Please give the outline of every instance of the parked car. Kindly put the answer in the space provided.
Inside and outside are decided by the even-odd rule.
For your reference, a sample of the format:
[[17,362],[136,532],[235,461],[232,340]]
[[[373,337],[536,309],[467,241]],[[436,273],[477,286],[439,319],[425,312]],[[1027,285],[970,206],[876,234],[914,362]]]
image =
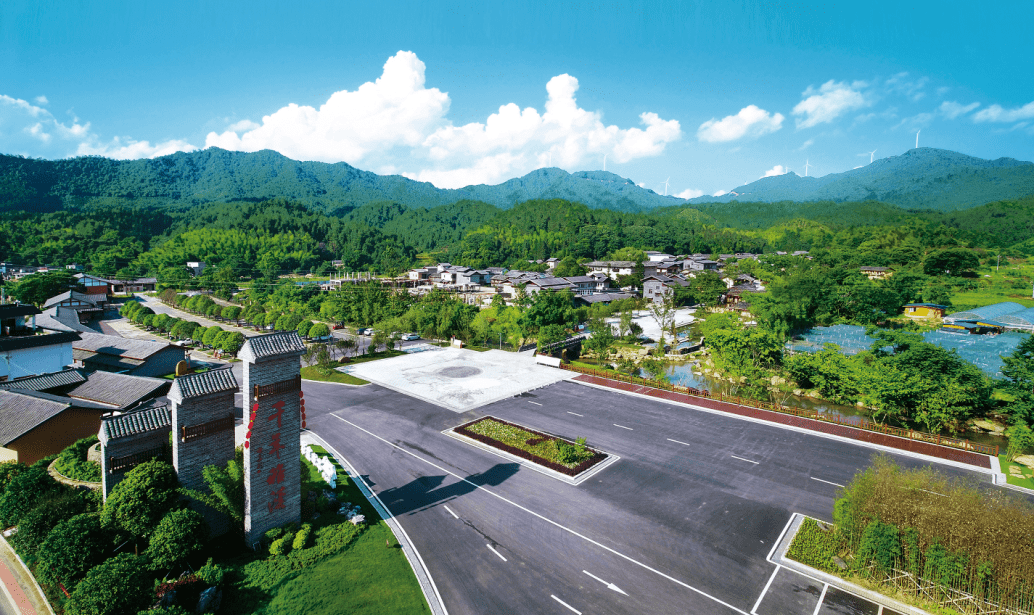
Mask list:
[[372,329],[368,328],[359,328],[355,331],[357,335],[367,335],[371,333],[372,333]]
[[421,339],[421,336],[415,333],[407,333],[400,338],[404,341],[408,341],[417,340]]
[[333,330],[339,330],[344,328],[343,325],[338,324],[334,324],[332,327]]

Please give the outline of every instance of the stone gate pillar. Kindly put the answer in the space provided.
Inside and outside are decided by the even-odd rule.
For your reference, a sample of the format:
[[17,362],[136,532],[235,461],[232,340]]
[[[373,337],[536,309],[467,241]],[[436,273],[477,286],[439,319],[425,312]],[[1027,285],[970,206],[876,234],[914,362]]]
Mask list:
[[246,341],[238,356],[244,361],[243,390],[245,419],[248,429],[244,453],[245,477],[245,531],[247,544],[254,547],[266,530],[301,520],[300,434],[301,430],[301,356],[306,349],[296,331],[251,337]]
[[[214,465],[221,467],[234,457],[234,394],[240,389],[231,369],[221,369],[176,377],[168,395],[172,406],[173,464],[182,487],[202,492],[208,492],[203,476],[204,466]],[[214,535],[219,535],[228,530],[228,523],[224,516],[205,506],[198,504],[198,510],[205,516]]]

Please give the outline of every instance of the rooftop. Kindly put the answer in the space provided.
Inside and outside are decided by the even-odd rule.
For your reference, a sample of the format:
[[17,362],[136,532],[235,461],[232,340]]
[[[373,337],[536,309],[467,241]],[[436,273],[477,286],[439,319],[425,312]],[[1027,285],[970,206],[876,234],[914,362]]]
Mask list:
[[0,390],[0,446],[5,446],[59,414],[71,406],[67,403],[45,399],[29,395],[22,391],[14,391]]
[[74,291],[68,291],[50,298],[44,303],[44,308],[49,308],[62,302],[68,300],[76,300],[96,306],[96,303],[92,296]]
[[231,369],[219,369],[205,372],[177,377],[173,383],[168,397],[177,400],[195,398],[210,394],[239,390],[239,386]]
[[104,418],[102,420],[102,430],[109,439],[115,439],[171,427],[171,412],[167,406],[160,406]]
[[20,316],[27,316],[40,314],[42,312],[34,306],[22,304],[4,304],[0,306],[0,319],[14,318]]
[[173,346],[163,342],[125,338],[117,336],[83,332],[79,334],[82,340],[73,343],[73,349],[81,351],[87,351],[95,353],[132,359],[145,360],[160,351]]
[[71,332],[59,332],[42,335],[8,336],[0,337],[0,352],[2,352],[25,349],[61,344],[77,342],[80,338],[81,333]]
[[109,405],[121,408],[126,408],[143,399],[156,396],[169,384],[168,380],[113,373],[102,371],[97,371],[89,374],[84,382],[68,392],[67,396],[71,398],[85,400]]
[[291,331],[250,337],[245,342],[239,354],[242,359],[260,359],[278,355],[294,353],[301,355],[305,350],[305,346],[296,331]]
[[62,371],[39,375],[25,377],[0,383],[0,390],[22,389],[26,390],[43,391],[83,383],[86,379],[79,370],[68,369]]

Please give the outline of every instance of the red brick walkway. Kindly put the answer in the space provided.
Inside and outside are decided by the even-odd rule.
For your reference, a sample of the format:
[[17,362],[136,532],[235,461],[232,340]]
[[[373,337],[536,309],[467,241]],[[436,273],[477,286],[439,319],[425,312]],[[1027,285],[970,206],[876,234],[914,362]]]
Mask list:
[[0,582],[2,582],[12,597],[16,606],[23,615],[37,615],[37,612],[18,583],[14,575],[1,558],[0,561]]
[[709,409],[838,436],[967,464],[987,469],[991,468],[990,457],[982,454],[894,436],[827,422],[821,421],[704,398],[582,374],[577,376],[574,380],[624,391],[636,393],[670,401],[690,404]]

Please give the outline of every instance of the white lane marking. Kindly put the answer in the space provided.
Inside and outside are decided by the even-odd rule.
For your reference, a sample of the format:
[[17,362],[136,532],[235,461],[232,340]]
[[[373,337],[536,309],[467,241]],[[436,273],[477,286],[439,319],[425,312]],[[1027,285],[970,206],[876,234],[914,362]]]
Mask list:
[[610,589],[617,592],[627,596],[629,595],[617,586],[613,583],[609,583],[587,571],[583,569],[583,573],[605,585]]
[[618,551],[565,526],[479,485],[451,471],[425,459],[331,412],[330,415],[377,439],[394,448],[471,486],[476,490],[482,491],[521,510],[612,554],[715,602],[742,615],[750,614],[707,593],[671,576],[634,559]]
[[551,598],[560,604],[578,615],[582,615],[582,613],[571,606],[554,595],[551,594]]
[[691,446],[690,444],[676,440],[668,438],[667,439],[667,440],[672,442],[687,446]]
[[756,614],[757,609],[760,605],[763,599],[770,587],[776,575],[782,566],[776,564],[776,567],[764,588],[763,591],[753,606],[750,612],[752,615]]
[[845,487],[844,485],[821,479],[814,477],[809,477],[813,480],[842,488]]
[[446,505],[442,505],[454,518],[459,519],[458,515],[453,511]]
[[755,461],[754,461],[740,457],[733,455],[731,455],[731,457],[739,460],[751,463],[757,465],[760,463]]
[[822,605],[829,586],[828,584],[824,584],[823,588],[821,593],[817,604],[813,612],[813,615],[818,615]]
[[568,411],[568,414],[570,414],[581,417],[584,417],[584,415]]
[[633,430],[632,428],[617,424],[613,424],[613,425],[623,429],[629,430]]
[[537,402],[529,401],[529,403],[539,406],[542,406],[542,404]]
[[500,553],[490,545],[486,543],[486,547],[490,550],[501,559],[505,562],[508,560]]

